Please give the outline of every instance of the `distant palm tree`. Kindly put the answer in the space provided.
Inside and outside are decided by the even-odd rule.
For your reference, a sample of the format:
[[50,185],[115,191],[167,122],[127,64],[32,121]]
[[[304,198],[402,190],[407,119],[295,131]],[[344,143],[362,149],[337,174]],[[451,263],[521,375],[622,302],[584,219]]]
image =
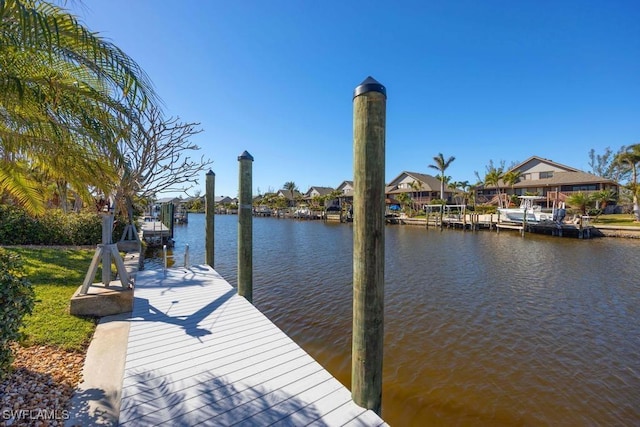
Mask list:
[[297,189],[295,182],[291,181],[287,182],[285,182],[284,187],[284,189],[289,191],[291,196],[290,198],[292,204],[295,204],[295,198],[294,193]]
[[319,209],[324,200],[323,196],[321,196],[316,194],[311,197],[310,204],[312,209],[317,210]]
[[586,215],[587,208],[590,202],[591,203],[593,199],[588,195],[582,192],[577,192],[567,197],[566,202],[570,207],[576,208],[580,211],[582,215]]
[[463,187],[465,192],[465,198],[467,202],[473,206],[475,206],[476,202],[476,193],[477,189],[480,184],[476,183],[477,184],[469,184],[468,181],[465,181],[467,184]]
[[615,200],[616,196],[616,192],[610,189],[602,190],[592,194],[592,198],[597,204],[597,209],[604,210],[609,202]]
[[507,185],[512,188],[512,193],[515,194],[514,185],[519,182],[522,174],[520,170],[513,170],[506,172],[503,176],[503,182]]
[[504,176],[504,169],[502,165],[499,167],[495,167],[491,161],[488,167],[487,166],[487,171],[483,182],[485,187],[495,187],[497,192],[498,198],[499,207],[503,207],[501,194],[500,183]]
[[444,174],[446,170],[451,164],[455,159],[454,155],[445,160],[443,154],[439,152],[438,156],[433,157],[434,163],[427,166],[429,167],[438,170],[440,173],[441,188],[440,191],[440,197],[442,200],[446,200],[444,195],[445,191],[445,176]]
[[405,207],[409,206],[412,200],[411,196],[406,192],[402,192],[404,193],[399,193],[396,197],[397,201],[400,202],[401,206]]
[[591,198],[596,204],[597,213],[596,217],[594,221],[596,221],[598,218],[604,211],[608,203],[616,198],[616,193],[610,189],[602,190],[592,194]]
[[[443,183],[445,188],[450,188],[452,177],[447,175],[448,176],[438,176],[437,179]],[[448,199],[445,199],[443,194],[441,192],[441,199],[445,205],[447,203]]]
[[633,199],[633,203],[634,221],[640,221],[640,208],[638,200],[638,165],[640,162],[640,144],[636,144],[629,147],[623,152],[619,154],[616,159],[617,163],[625,168],[631,170],[632,178],[628,186],[632,193]]
[[421,208],[415,206],[416,203],[419,198],[419,194],[421,193],[422,189],[422,182],[418,180],[414,180],[409,184],[411,189],[413,190],[411,191],[416,193],[417,194],[412,194],[412,198],[414,206],[414,209],[418,210]]
[[455,181],[450,183],[450,186],[454,188],[455,192],[454,196],[459,203],[460,204],[465,204],[466,202],[466,191],[465,189],[468,185],[468,181]]

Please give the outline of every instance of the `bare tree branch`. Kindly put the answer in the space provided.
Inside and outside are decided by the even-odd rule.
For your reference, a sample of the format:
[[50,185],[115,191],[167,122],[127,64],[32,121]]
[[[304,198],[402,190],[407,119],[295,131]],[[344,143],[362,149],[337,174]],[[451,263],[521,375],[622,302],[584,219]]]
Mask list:
[[121,145],[121,151],[127,162],[122,174],[122,180],[121,191],[126,195],[147,198],[162,192],[186,192],[198,184],[198,178],[206,168],[214,162],[201,156],[193,157],[200,147],[190,141],[190,138],[202,132],[198,123],[185,123],[174,117],[165,119],[158,108],[150,108],[145,114],[144,120],[145,126],[137,131],[131,139],[123,141]]

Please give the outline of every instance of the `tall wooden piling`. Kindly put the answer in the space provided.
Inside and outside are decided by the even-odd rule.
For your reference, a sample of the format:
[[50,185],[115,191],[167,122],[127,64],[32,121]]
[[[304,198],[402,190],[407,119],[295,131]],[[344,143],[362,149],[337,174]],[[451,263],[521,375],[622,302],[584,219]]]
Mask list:
[[356,404],[381,414],[384,323],[384,258],[385,158],[386,98],[386,88],[369,76],[365,81],[355,88],[353,102],[354,140],[354,172],[353,239],[354,243],[353,258],[353,327],[352,350],[352,396]]
[[253,158],[246,150],[238,157],[239,165],[239,203],[238,210],[238,294],[244,297],[250,302],[252,302],[252,290],[253,286],[252,279],[252,219],[252,166]]
[[206,175],[205,216],[205,240],[206,238],[205,249],[206,263],[212,268],[214,268],[215,236],[215,177],[215,173],[210,169]]

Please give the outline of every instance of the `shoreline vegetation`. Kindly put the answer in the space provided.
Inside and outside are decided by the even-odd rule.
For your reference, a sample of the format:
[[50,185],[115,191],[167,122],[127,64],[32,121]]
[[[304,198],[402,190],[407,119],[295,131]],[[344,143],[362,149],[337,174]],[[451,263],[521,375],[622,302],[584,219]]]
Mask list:
[[61,422],[69,408],[69,402],[77,385],[81,382],[86,351],[96,327],[97,319],[76,317],[70,314],[68,308],[71,297],[83,280],[96,249],[80,246],[3,246],[4,250],[18,254],[22,259],[25,273],[35,292],[35,303],[32,314],[25,316],[21,331],[23,339],[11,345],[14,355],[11,371],[0,382],[0,407],[2,411],[15,411],[23,409],[53,411]]

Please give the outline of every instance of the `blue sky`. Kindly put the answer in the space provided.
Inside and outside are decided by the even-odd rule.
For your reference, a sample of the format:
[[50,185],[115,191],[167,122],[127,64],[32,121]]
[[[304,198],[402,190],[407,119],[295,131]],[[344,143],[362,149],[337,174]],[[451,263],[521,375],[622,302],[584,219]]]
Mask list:
[[[240,0],[234,1],[94,0],[66,5],[92,30],[115,43],[138,62],[149,75],[165,105],[165,112],[187,122],[200,122],[204,132],[193,138],[216,172],[216,195],[237,196],[238,157],[245,149],[253,155],[253,193],[280,189],[286,181],[294,181],[303,192],[313,185],[335,187],[353,176],[352,90],[369,75],[387,87],[386,177],[388,182],[405,170],[436,175],[428,166],[439,152],[457,158],[446,172],[455,181],[476,181],[475,170],[483,176],[488,162],[512,164],[536,155],[590,172],[588,150],[599,152],[640,142],[640,1],[627,1],[515,1],[383,1]],[[198,186],[204,193],[204,174]]]

